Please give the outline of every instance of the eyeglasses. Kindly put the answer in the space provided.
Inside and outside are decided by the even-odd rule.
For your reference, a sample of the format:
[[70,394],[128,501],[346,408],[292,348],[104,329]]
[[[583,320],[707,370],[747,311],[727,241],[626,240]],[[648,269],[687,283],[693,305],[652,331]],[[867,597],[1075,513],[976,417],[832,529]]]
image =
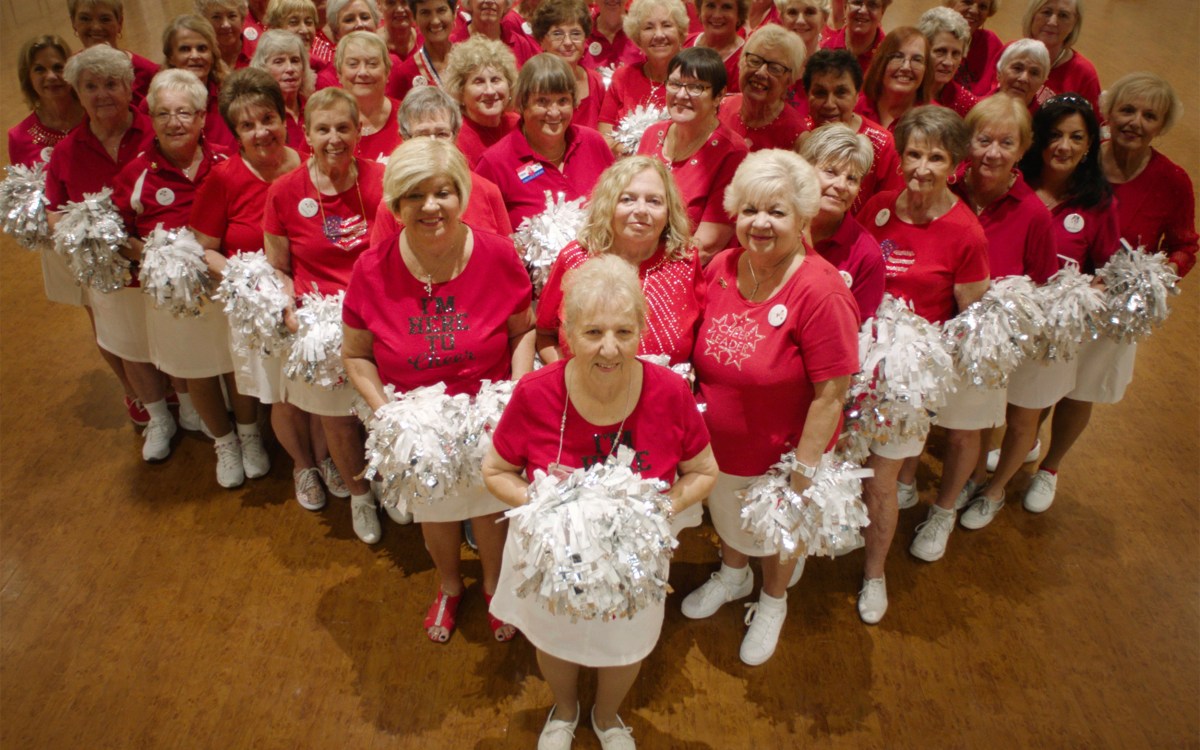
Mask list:
[[1065,93],[1054,96],[1047,100],[1042,104],[1065,104],[1085,109],[1090,112],[1093,109],[1091,103],[1085,98],[1075,93]]
[[582,42],[585,38],[584,32],[580,29],[575,29],[568,32],[560,29],[548,32],[547,36],[553,43],[561,43],[568,38],[573,42],[578,43]]
[[906,56],[900,52],[895,52],[887,56],[888,62],[897,62],[902,67],[905,62],[909,63],[911,67],[923,66],[927,63],[925,57],[921,55]]
[[700,82],[684,82],[676,80],[668,79],[665,84],[666,89],[670,92],[677,93],[683,88],[691,96],[697,97],[702,95],[712,87],[709,84]]
[[769,74],[774,77],[782,77],[791,72],[791,68],[778,62],[772,61],[758,55],[751,53],[743,53],[742,59],[746,62],[748,70],[755,71],[765,66]]
[[196,110],[179,110],[174,112],[157,112],[153,114],[154,121],[160,123],[167,123],[173,118],[178,119],[180,123],[187,125],[193,121],[198,113]]

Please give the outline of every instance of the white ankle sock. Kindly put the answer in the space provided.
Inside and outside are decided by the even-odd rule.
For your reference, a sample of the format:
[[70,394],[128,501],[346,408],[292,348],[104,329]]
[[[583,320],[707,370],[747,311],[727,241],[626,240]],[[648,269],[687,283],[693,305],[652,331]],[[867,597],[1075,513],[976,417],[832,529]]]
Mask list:
[[177,392],[176,395],[179,402],[179,408],[181,411],[186,410],[195,410],[189,393],[185,392]]
[[161,420],[171,420],[171,415],[167,403],[164,398],[154,403],[145,403],[143,404],[147,411],[150,415],[152,420],[156,419]]
[[226,445],[227,444],[236,443],[238,439],[238,434],[231,430],[227,435],[220,437],[214,438],[214,442],[216,446]]
[[781,609],[786,607],[787,595],[786,590],[782,597],[777,598],[771,596],[764,591],[760,591],[759,603],[761,607],[771,608],[773,609],[777,608]]
[[366,505],[374,507],[375,505],[375,499],[372,494],[369,492],[361,495],[351,495],[351,505],[353,506]]
[[750,570],[748,565],[742,568],[734,568],[723,562],[719,571],[719,575],[726,580],[732,582],[741,582],[748,575]]
[[257,424],[246,424],[236,423],[236,432],[239,438],[243,440],[254,437],[259,437],[260,435],[259,429]]

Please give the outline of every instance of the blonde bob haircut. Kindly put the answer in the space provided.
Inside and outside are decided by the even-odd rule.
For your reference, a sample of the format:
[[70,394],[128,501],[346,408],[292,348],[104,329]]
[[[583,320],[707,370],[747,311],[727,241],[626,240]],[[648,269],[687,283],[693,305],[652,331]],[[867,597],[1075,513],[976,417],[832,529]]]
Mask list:
[[64,71],[64,76],[69,85],[78,92],[79,82],[83,74],[88,73],[107,79],[114,79],[124,84],[127,89],[131,88],[134,77],[132,61],[125,53],[112,48],[106,44],[97,44],[78,53],[68,59]]
[[[1034,18],[1038,13],[1050,0],[1030,0],[1022,19],[1022,35],[1027,38],[1032,38],[1032,27]],[[1063,42],[1064,49],[1072,49],[1081,32],[1084,18],[1083,5],[1083,0],[1074,0],[1075,25],[1070,33]]]
[[315,90],[315,74],[311,67],[308,48],[303,39],[293,32],[276,28],[265,31],[260,38],[249,66],[267,71],[269,60],[277,54],[298,54],[302,61],[303,70],[299,95],[306,98]]
[[465,208],[471,192],[471,176],[465,157],[452,143],[429,138],[416,138],[404,142],[391,153],[386,166],[383,179],[383,197],[393,214],[398,214],[401,198],[415,189],[424,181],[437,177],[449,177],[460,200],[460,205]]
[[457,101],[461,102],[463,89],[468,78],[477,71],[487,68],[493,68],[506,79],[510,93],[510,98],[518,76],[515,56],[510,48],[502,42],[475,35],[466,41],[453,46],[447,58],[446,71],[443,79],[447,92]]
[[344,61],[350,47],[355,47],[368,51],[373,51],[381,58],[385,73],[390,74],[392,64],[386,42],[374,32],[359,30],[350,33],[341,38],[337,45],[335,55],[335,69],[340,73]]
[[318,91],[311,96],[306,103],[304,113],[304,123],[306,132],[311,125],[312,115],[317,112],[333,109],[339,105],[344,105],[348,107],[351,121],[355,124],[356,131],[359,127],[359,111],[357,102],[353,95],[343,89],[335,87],[327,87]]
[[319,15],[315,4],[310,0],[270,0],[262,22],[269,29],[283,29],[289,17],[293,15],[298,15],[311,18],[315,25],[319,24]]
[[[830,0],[775,0],[775,6],[781,17],[789,7],[793,5],[798,5],[802,8],[816,8],[819,13],[822,14],[822,24],[821,28],[828,24],[829,17],[831,13],[831,4]],[[955,0],[949,0],[950,3]]]
[[815,168],[819,169],[826,165],[831,166],[850,165],[860,181],[870,170],[874,160],[874,152],[869,140],[843,123],[837,122],[824,125],[814,130],[805,142],[800,152],[802,157]]
[[1182,115],[1183,105],[1170,83],[1155,74],[1144,72],[1135,72],[1122,77],[1100,96],[1100,111],[1109,122],[1120,106],[1140,98],[1146,99],[1162,119],[1163,125],[1159,135],[1164,135],[1169,131]]
[[638,33],[649,17],[652,11],[658,8],[663,8],[667,10],[670,18],[675,24],[679,37],[679,42],[681,46],[688,34],[689,19],[686,7],[681,0],[633,0],[623,21],[623,30],[630,40],[637,44]]
[[[986,17],[989,18],[993,17],[998,11],[1001,5],[1001,0],[991,0]],[[953,9],[957,6],[959,0],[944,0],[943,4],[945,7]]]
[[677,186],[662,161],[648,156],[634,156],[615,162],[603,172],[592,192],[583,224],[578,233],[578,242],[594,257],[611,251],[614,244],[613,218],[621,196],[635,177],[646,171],[651,171],[658,175],[665,188],[667,219],[660,241],[664,244],[666,257],[672,261],[687,258],[692,252],[693,243],[687,213]]
[[200,35],[208,45],[213,61],[206,83],[219,87],[230,71],[227,64],[222,60],[217,42],[214,28],[209,20],[203,16],[192,14],[182,14],[172,19],[162,31],[162,47],[164,58],[164,67],[172,68],[170,61],[176,46],[176,38],[181,30],[186,30]]
[[588,315],[603,310],[617,310],[634,314],[639,335],[645,328],[647,306],[637,271],[630,263],[617,255],[606,254],[591,258],[565,275],[563,280],[564,296],[562,306],[563,327],[569,343],[578,326],[586,324]]
[[723,206],[731,218],[735,218],[742,207],[746,205],[766,206],[780,204],[790,207],[803,224],[807,225],[819,213],[820,193],[818,176],[814,168],[796,153],[780,149],[768,149],[755,152],[746,157],[738,168],[725,193]]
[[1021,101],[1009,95],[998,93],[981,100],[970,110],[964,120],[973,135],[989,125],[998,124],[1016,124],[1019,134],[1021,155],[1032,145],[1032,121],[1027,106]]
[[803,42],[800,37],[777,24],[771,23],[763,26],[752,33],[746,41],[739,62],[739,74],[743,73],[747,66],[744,51],[750,49],[752,45],[775,48],[783,53],[783,63],[791,69],[785,80],[789,88],[802,75],[805,62],[806,50]]

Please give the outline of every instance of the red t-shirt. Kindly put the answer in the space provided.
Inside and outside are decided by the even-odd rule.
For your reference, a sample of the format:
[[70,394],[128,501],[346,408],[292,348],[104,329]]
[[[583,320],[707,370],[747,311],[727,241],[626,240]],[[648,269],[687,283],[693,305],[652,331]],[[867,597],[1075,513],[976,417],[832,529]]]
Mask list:
[[737,263],[744,249],[736,248],[719,253],[705,270],[708,296],[693,358],[701,401],[708,404],[704,415],[717,461],[723,472],[739,476],[759,476],[799,443],[814,394],[813,384],[854,373],[859,369],[858,352],[859,310],[838,271],[814,252],[809,252],[798,270],[773,296],[762,302],[748,302],[737,289]]
[[545,195],[547,191],[553,196],[561,193],[569,200],[590,194],[600,175],[613,161],[613,155],[605,140],[597,131],[571,124],[565,132],[566,149],[561,169],[533,152],[522,132],[515,130],[488,149],[480,159],[476,171],[499,187],[504,198],[512,227],[519,228],[522,220],[545,211]]
[[624,116],[641,105],[652,105],[665,109],[666,105],[665,83],[652,83],[644,74],[644,62],[618,68],[612,78],[601,109],[599,122],[617,127]]
[[450,281],[434,285],[432,297],[426,295],[425,282],[414,277],[401,258],[398,234],[373,246],[356,262],[343,305],[343,322],[350,327],[371,332],[374,338],[372,352],[382,381],[404,391],[444,382],[450,395],[478,393],[482,379],[503,380],[511,378],[511,355],[507,323],[510,317],[530,308],[533,289],[526,271],[516,254],[510,239],[475,231],[473,249],[464,271]]
[[643,62],[645,57],[640,48],[627,37],[622,28],[618,28],[611,42],[598,29],[596,21],[599,12],[593,10],[592,30],[587,42],[584,55],[579,63],[589,69],[606,67],[616,71],[621,67]]
[[748,154],[742,139],[721,124],[695,154],[688,159],[679,161],[668,161],[663,152],[663,145],[671,121],[663,121],[647,129],[636,154],[654,156],[665,163],[673,174],[686,207],[693,230],[702,222],[707,222],[730,225],[734,223],[723,207],[725,192],[738,167]]
[[[660,247],[651,257],[639,265],[638,271],[647,305],[646,326],[642,333],[638,354],[666,354],[672,364],[688,361],[693,349],[697,324],[702,314],[706,290],[706,284],[697,253],[693,251],[687,259],[667,261],[664,248]],[[567,272],[582,265],[592,256],[575,241],[562,250],[552,266],[538,304],[537,327],[540,331],[557,333],[559,344],[565,356],[570,356],[570,350],[561,326],[561,310],[563,298],[562,281]]]
[[785,103],[779,115],[772,122],[754,129],[744,125],[741,115],[742,93],[724,97],[719,108],[719,120],[731,132],[741,137],[749,152],[766,149],[774,149],[793,150],[800,135],[808,129],[805,119],[794,107]]
[[[507,46],[513,52],[518,70],[527,61],[544,50],[530,37],[518,28],[514,29],[512,25],[502,21],[499,40]],[[450,36],[451,45],[467,41],[471,35],[469,27],[465,26],[455,29]]]
[[301,96],[298,101],[299,114],[295,117],[285,112],[285,116],[287,132],[286,141],[287,145],[296,150],[303,160],[311,155],[311,148],[308,143],[304,123],[304,115],[305,99]]
[[879,241],[885,262],[886,291],[898,297],[912,302],[916,313],[934,323],[943,323],[958,314],[953,286],[990,279],[987,240],[979,221],[961,199],[943,216],[927,224],[914,225],[901,221],[896,215],[896,201],[900,192],[886,192],[875,195],[858,215],[859,222]]
[[[871,169],[861,180],[859,194],[850,210],[851,214],[857,214],[870,198],[877,193],[887,191],[899,191],[906,187],[900,169],[900,161],[893,135],[880,125],[864,117],[860,117],[861,121],[858,133],[867,137],[873,149],[873,159]],[[814,125],[810,116],[806,121],[806,127],[811,130]]]
[[[881,28],[877,30],[875,39],[869,49],[863,53],[855,56],[865,76],[873,57],[885,37],[884,33]],[[831,32],[828,37],[823,37],[820,47],[824,49],[849,49],[846,41],[847,27]]]
[[[326,88],[343,88],[340,79],[340,75],[334,64],[328,64],[316,75],[314,91]],[[391,67],[385,87],[385,94],[390,98],[402,100],[403,96],[394,96],[391,89],[397,85],[396,80],[403,61],[396,53],[389,52],[388,56],[391,63]]]
[[278,179],[269,188],[263,222],[263,232],[288,239],[296,299],[313,289],[314,283],[322,296],[335,294],[349,283],[355,260],[369,245],[370,230],[382,193],[383,165],[363,159],[355,159],[359,177],[355,186],[333,196],[320,194],[310,179],[307,163]]
[[506,136],[518,128],[520,124],[520,115],[513,112],[505,112],[502,116],[501,123],[495,127],[486,127],[472,120],[464,114],[462,121],[462,128],[457,139],[456,144],[466,157],[469,166],[472,170],[476,169],[480,159],[486,151]]
[[50,128],[44,125],[37,116],[35,111],[8,131],[8,154],[10,164],[27,166],[31,166],[39,162],[47,162],[54,147],[67,137],[68,133]]
[[[472,227],[487,232],[503,236],[511,235],[513,231],[499,188],[489,180],[472,172],[472,187],[468,202],[461,217],[462,221]],[[376,212],[375,223],[372,230],[370,243],[373,245],[399,232],[402,227],[386,204],[386,200],[381,200]]]
[[106,187],[110,187],[121,168],[153,143],[155,137],[152,125],[148,117],[134,110],[132,124],[123,136],[118,148],[118,158],[114,161],[90,129],[87,118],[55,147],[47,168],[45,193],[49,210],[59,209],[69,201],[82,201],[85,193],[95,193]]
[[601,76],[593,69],[585,69],[588,85],[588,95],[577,104],[572,115],[572,123],[594,129],[598,127],[600,113],[606,92]]
[[1099,78],[1095,66],[1077,50],[1073,50],[1072,58],[1051,69],[1044,86],[1054,94],[1078,93],[1091,103],[1094,112],[1100,113],[1099,100],[1101,89]]
[[[636,405],[623,424],[594,425],[586,421],[567,400],[564,359],[526,375],[520,380],[493,435],[493,445],[500,457],[511,465],[524,467],[526,477],[532,480],[535,471],[546,471],[552,462],[571,468],[584,468],[604,461],[620,444],[632,448],[636,455],[632,468],[643,476],[673,483],[676,479],[679,463],[696,458],[709,444],[709,434],[685,380],[667,368],[642,362],[643,383]],[[565,404],[567,413],[565,428],[561,424]],[[559,456],[560,433],[562,450]]]
[[155,75],[159,72],[160,66],[152,61],[135,53],[130,53],[132,65],[134,69],[134,79],[132,85],[132,103],[136,106],[146,99],[150,83]]
[[961,117],[965,117],[980,99],[968,89],[953,80],[944,86],[933,103],[949,108]]
[[885,288],[885,272],[882,252],[878,242],[858,222],[852,215],[847,214],[832,236],[816,243],[814,248],[819,255],[834,266],[845,281],[856,301],[860,316],[860,323],[873,316],[882,299]]
[[[1085,208],[1076,204],[1065,203],[1060,204],[1050,211],[1056,248],[1059,255],[1075,260],[1083,273],[1093,273],[1104,266],[1120,247],[1120,231],[1118,202],[1114,199],[1112,203]],[[1059,257],[1059,268],[1066,263]]]
[[373,160],[385,164],[393,151],[402,143],[398,121],[398,111],[400,107],[400,102],[389,98],[391,111],[385,124],[381,129],[369,135],[365,135],[360,138],[356,151],[356,158]]
[[409,91],[415,88],[428,85],[443,86],[443,82],[431,62],[424,47],[418,49],[415,53],[394,66],[389,77],[386,90],[387,96],[402,102]]
[[1134,247],[1144,244],[1150,252],[1163,251],[1178,267],[1181,275],[1186,274],[1195,265],[1198,243],[1195,220],[1195,203],[1193,186],[1187,172],[1156,150],[1152,150],[1151,159],[1140,175],[1125,183],[1112,185],[1117,202],[1121,235]]
[[955,80],[979,98],[987,96],[995,86],[997,75],[996,67],[1005,45],[994,32],[981,28],[972,34],[968,51],[956,74]]
[[197,231],[220,240],[222,253],[227,257],[243,252],[255,252],[263,249],[263,218],[270,183],[263,181],[248,168],[240,153],[215,166],[198,190],[192,211],[191,226]]
[[[1016,179],[1009,191],[984,209],[977,217],[988,241],[988,264],[993,280],[1010,276],[1028,275],[1036,284],[1044,284],[1059,268],[1055,240],[1050,213],[1039,198],[1018,173],[1014,173]],[[951,189],[965,201],[967,195],[965,179],[959,179]]]
[[[738,48],[722,59],[726,70],[727,80],[725,93],[728,94],[740,92],[739,62],[741,57],[744,44],[740,44]],[[687,37],[683,45],[684,49],[696,47],[703,37],[704,32],[700,31]]]
[[113,199],[131,236],[145,238],[160,222],[167,230],[189,225],[198,186],[202,184],[215,165],[227,159],[227,151],[203,143],[201,160],[194,179],[188,179],[181,170],[169,163],[156,143],[122,168],[113,182]]

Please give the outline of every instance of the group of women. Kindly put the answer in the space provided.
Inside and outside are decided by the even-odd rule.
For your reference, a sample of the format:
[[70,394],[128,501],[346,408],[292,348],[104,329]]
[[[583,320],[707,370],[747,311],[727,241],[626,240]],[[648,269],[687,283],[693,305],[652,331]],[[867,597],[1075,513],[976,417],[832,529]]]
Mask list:
[[[297,502],[315,512],[330,495],[349,498],[354,531],[367,544],[382,538],[375,491],[364,477],[364,425],[351,412],[356,395],[374,412],[395,392],[443,383],[448,393],[475,395],[485,380],[519,380],[473,489],[440,503],[384,508],[396,523],[419,522],[439,583],[423,626],[433,642],[449,640],[465,588],[459,565],[463,521],[473,521],[491,630],[499,642],[526,634],[555,699],[538,747],[569,748],[579,720],[579,668],[599,670],[591,722],[605,748],[634,747],[618,710],[662,629],[662,603],[621,621],[573,621],[514,595],[513,551],[502,511],[525,504],[534,472],[559,473],[599,463],[629,447],[639,474],[667,482],[675,531],[701,524],[705,506],[721,543],[719,569],[680,604],[687,618],[704,618],[755,590],[750,558],[760,559],[763,579],[739,656],[753,666],[772,657],[787,613],[787,593],[804,566],[742,528],[740,490],[783,459],[792,488],[804,492],[839,435],[848,383],[858,369],[858,332],[889,292],[931,323],[943,324],[981,298],[995,278],[1024,275],[1041,285],[1067,263],[1091,274],[1104,266],[1122,239],[1165,255],[1180,276],[1192,269],[1197,249],[1191,181],[1151,144],[1179,118],[1180,104],[1168,83],[1149,73],[1128,74],[1101,95],[1094,67],[1076,50],[1083,0],[1030,0],[1023,38],[1006,45],[983,27],[999,0],[948,0],[911,27],[881,30],[888,0],[846,0],[838,29],[828,0],[698,1],[691,14],[680,0],[544,1],[534,7],[471,0],[465,14],[450,0],[396,2],[281,0],[256,8],[237,0],[202,0],[164,29],[161,67],[119,47],[123,10],[119,0],[73,0],[68,9],[82,52],[52,34],[29,40],[17,68],[32,114],[8,133],[13,163],[44,163],[51,224],[68,203],[109,188],[131,239],[125,252],[134,270],[126,288],[107,294],[78,287],[59,254],[41,253],[47,296],[88,310],[101,355],[122,385],[130,417],[144,427],[144,460],[166,460],[177,426],[204,430],[215,442],[217,483],[231,488],[270,472],[259,416],[268,404],[271,430],[291,461]],[[991,523],[1022,464],[1040,458],[1039,425],[1052,414],[1048,448],[1022,500],[1027,511],[1044,512],[1054,500],[1059,465],[1086,427],[1093,404],[1119,401],[1132,375],[1135,345],[1086,341],[1074,361],[1025,362],[1004,389],[975,387],[964,378],[934,421],[948,434],[941,482],[910,549],[922,561],[941,559],[956,521],[973,530]],[[157,227],[194,232],[215,281],[235,255],[263,250],[293,304],[279,322],[294,331],[303,294],[344,295],[342,355],[348,380],[335,389],[284,377],[280,357],[232,347],[225,315],[211,304],[199,316],[176,319],[139,291],[136,270],[146,238]],[[885,566],[900,511],[917,503],[915,472],[924,441],[872,445],[863,495],[870,518],[858,610],[865,623],[878,623],[888,607]],[[560,251],[537,298],[510,235],[552,200],[587,199],[577,238]],[[695,392],[685,379],[646,358],[694,367]],[[1004,440],[990,456],[991,431],[1003,424]]]

